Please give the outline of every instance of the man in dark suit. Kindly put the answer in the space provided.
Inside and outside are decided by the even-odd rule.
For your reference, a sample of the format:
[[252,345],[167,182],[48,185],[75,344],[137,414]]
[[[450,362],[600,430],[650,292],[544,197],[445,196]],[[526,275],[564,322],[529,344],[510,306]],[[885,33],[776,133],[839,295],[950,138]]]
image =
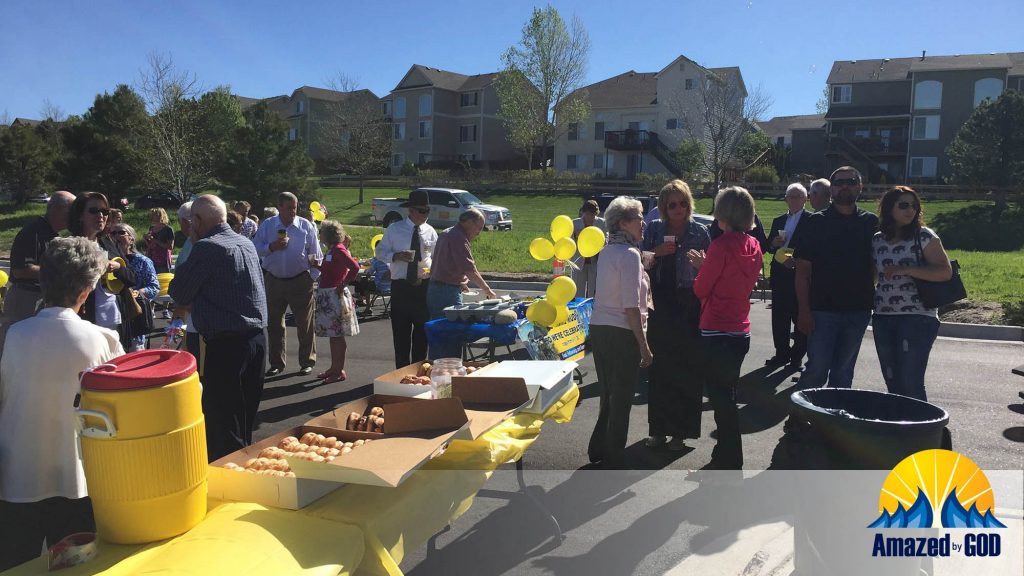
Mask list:
[[[768,237],[769,251],[776,255],[771,262],[770,284],[772,292],[772,327],[775,350],[775,355],[766,361],[766,366],[780,366],[786,364],[793,370],[800,369],[806,350],[807,336],[792,328],[796,325],[798,309],[795,288],[795,263],[790,246],[794,245],[795,238],[800,232],[800,225],[810,213],[803,208],[807,200],[807,191],[801,184],[795,183],[788,186],[785,197],[788,212],[774,219]],[[791,334],[794,342],[790,346]]]

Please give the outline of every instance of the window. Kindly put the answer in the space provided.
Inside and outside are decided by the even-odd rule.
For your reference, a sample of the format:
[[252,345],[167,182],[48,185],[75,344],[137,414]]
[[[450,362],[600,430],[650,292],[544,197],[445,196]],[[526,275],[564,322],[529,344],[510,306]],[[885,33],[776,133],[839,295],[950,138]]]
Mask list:
[[674,118],[670,118],[666,120],[666,124],[665,126],[666,130],[674,130],[678,128],[678,119]]
[[785,144],[785,137],[783,136],[778,136],[776,140],[776,146],[784,146]]
[[460,142],[475,142],[477,139],[477,125],[464,125],[460,127]]
[[424,94],[419,97],[419,116],[429,116],[431,113],[432,96],[429,94]]
[[419,127],[419,138],[423,139],[431,137],[432,121],[419,121],[418,125]]
[[405,97],[397,97],[394,101],[394,118],[405,118],[406,114],[406,102]]
[[603,141],[604,139],[605,126],[605,122],[595,122],[594,127],[594,139],[597,140]]
[[690,78],[686,78],[688,79],[685,79],[685,90],[690,90],[694,89],[695,83],[694,79]]
[[417,162],[418,166],[423,166],[429,162],[429,154],[425,153],[418,153]]
[[930,80],[916,83],[914,97],[914,109],[937,109],[941,108],[942,94],[942,86],[941,82]]
[[910,177],[933,177],[936,175],[937,157],[912,157],[910,164]]
[[405,140],[405,123],[394,123],[393,126],[393,140]]
[[293,141],[297,140],[298,132],[296,128],[290,128],[288,131],[288,139],[289,141]]
[[685,71],[685,64],[684,62],[680,62],[679,65],[679,71]]
[[296,102],[296,114],[302,114],[304,110],[304,102],[303,100],[299,100],[297,101]]
[[566,168],[572,170],[577,169],[578,162],[577,161],[577,155],[573,154],[569,154],[567,157]]
[[475,161],[476,159],[476,154],[459,154],[459,157],[460,161],[469,162]]
[[392,111],[392,101],[383,101],[382,104],[382,112],[385,117],[390,116]]
[[614,169],[614,164],[615,156],[614,152],[609,151],[605,156],[605,168],[609,170]]
[[579,123],[570,123],[568,130],[567,137],[569,141],[575,141],[579,139]]
[[852,85],[837,85],[832,87],[832,95],[831,102],[844,104],[847,103],[851,103],[852,99]]
[[474,106],[478,105],[479,92],[467,92],[460,94],[460,106],[463,107]]
[[988,99],[997,100],[1003,89],[1003,84],[1001,80],[993,78],[987,78],[975,81],[974,94],[974,107],[978,107],[984,100]]
[[593,169],[604,169],[604,154],[593,154]]
[[940,117],[935,114],[930,116],[915,116],[913,122],[913,140],[936,140],[939,136]]
[[403,163],[404,157],[402,153],[393,154],[392,163],[392,167],[401,167]]

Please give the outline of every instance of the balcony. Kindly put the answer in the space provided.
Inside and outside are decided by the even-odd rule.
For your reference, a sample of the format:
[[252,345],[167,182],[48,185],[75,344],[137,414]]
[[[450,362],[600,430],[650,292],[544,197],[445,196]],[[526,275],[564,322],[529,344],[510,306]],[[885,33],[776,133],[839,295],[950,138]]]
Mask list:
[[829,135],[826,144],[826,154],[840,155],[848,146],[852,146],[866,155],[873,156],[906,156],[908,141],[904,138],[885,138],[877,136],[869,137],[856,137],[846,138],[836,135]]
[[659,142],[657,133],[644,130],[627,129],[620,131],[604,131],[604,142],[605,148],[615,150],[652,150]]

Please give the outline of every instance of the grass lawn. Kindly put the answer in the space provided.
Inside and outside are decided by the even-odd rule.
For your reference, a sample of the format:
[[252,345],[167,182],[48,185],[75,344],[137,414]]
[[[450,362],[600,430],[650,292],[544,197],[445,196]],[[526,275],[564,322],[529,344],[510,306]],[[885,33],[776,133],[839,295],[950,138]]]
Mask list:
[[[532,195],[495,193],[479,195],[484,201],[510,208],[515,226],[511,232],[485,232],[472,245],[480,270],[492,272],[522,272],[551,273],[551,262],[536,262],[529,256],[528,245],[534,237],[548,237],[550,221],[556,215],[565,214],[575,218],[582,199],[575,195]],[[1024,248],[1010,252],[990,252],[951,250],[949,256],[960,261],[966,286],[972,300],[1005,302],[1024,293]],[[370,217],[371,200],[375,197],[407,197],[408,189],[365,189],[364,203],[358,205],[358,190],[353,188],[322,188],[321,200],[329,209],[331,218],[339,220],[353,237],[352,253],[358,257],[370,257],[370,238],[383,230],[371,224]],[[34,217],[43,214],[44,205],[32,204],[17,209],[8,204],[0,206],[0,254],[6,255],[17,231]],[[925,205],[927,219],[943,213],[954,212],[973,205],[985,205],[985,202],[947,201],[931,201]],[[761,199],[756,202],[764,226],[770,226],[771,219],[787,210],[782,200]],[[126,219],[141,235],[148,227],[148,211],[128,210]],[[711,208],[711,198],[702,198],[697,201],[697,212],[708,214]],[[862,204],[864,209],[875,210],[874,203]]]

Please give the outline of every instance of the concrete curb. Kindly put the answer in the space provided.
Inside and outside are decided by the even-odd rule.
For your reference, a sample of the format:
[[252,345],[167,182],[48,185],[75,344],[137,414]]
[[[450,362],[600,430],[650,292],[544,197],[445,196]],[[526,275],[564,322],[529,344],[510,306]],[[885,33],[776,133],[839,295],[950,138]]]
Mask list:
[[[1024,342],[1024,327],[1016,326],[988,325],[942,322],[940,327],[938,335],[943,337],[1014,342]],[[535,282],[496,281],[488,282],[492,289],[517,292],[534,292],[541,293],[545,291],[547,283]],[[751,299],[759,301],[771,301],[771,291],[759,291],[752,292]]]

